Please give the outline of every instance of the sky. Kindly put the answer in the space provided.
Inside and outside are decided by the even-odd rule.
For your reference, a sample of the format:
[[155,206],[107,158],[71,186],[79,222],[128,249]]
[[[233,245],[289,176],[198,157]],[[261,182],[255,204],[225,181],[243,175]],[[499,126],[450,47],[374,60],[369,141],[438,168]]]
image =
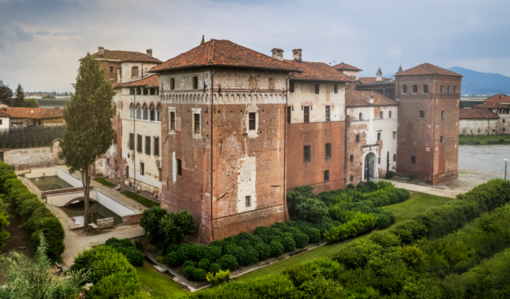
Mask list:
[[72,91],[81,56],[98,51],[99,46],[112,50],[123,50],[143,52],[153,48],[153,55],[164,62],[199,45],[203,34],[206,39],[226,39],[270,56],[272,48],[282,48],[286,59],[292,59],[292,49],[299,48],[303,49],[303,60],[336,64],[343,62],[362,68],[361,77],[374,76],[379,66],[385,75],[393,75],[401,64],[404,70],[426,62],[446,68],[457,66],[482,72],[497,73],[510,76],[510,1],[436,0],[335,1],[221,0],[188,0],[184,1],[156,0],[0,0],[0,79],[14,90],[19,83],[28,91]]

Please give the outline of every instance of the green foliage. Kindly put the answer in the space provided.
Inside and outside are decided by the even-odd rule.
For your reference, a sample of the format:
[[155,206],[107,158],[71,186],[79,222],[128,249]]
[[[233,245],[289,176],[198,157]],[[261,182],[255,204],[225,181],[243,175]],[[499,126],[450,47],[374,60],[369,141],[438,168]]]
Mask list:
[[95,284],[105,277],[117,273],[126,273],[136,275],[136,270],[129,262],[126,257],[118,252],[113,248],[109,246],[99,246],[82,252],[75,258],[74,263],[71,267],[71,271],[82,271],[87,273],[87,281]]
[[117,272],[101,279],[98,283],[93,286],[87,296],[87,298],[95,299],[114,298],[120,298],[124,297],[129,296],[140,290],[140,283],[136,274],[136,272]]
[[389,232],[385,231],[375,231],[370,234],[369,239],[375,243],[380,245],[383,247],[389,247],[396,246],[400,245],[400,239],[395,235]]
[[163,235],[160,231],[159,226],[162,219],[168,212],[166,210],[159,207],[153,207],[143,211],[142,217],[140,221],[140,225],[144,230],[146,235],[147,235],[149,240],[152,244],[156,244],[157,241],[163,239]]
[[[209,271],[214,274],[219,272],[220,270],[221,272],[221,265],[217,263],[212,263],[209,268]],[[228,269],[227,271],[229,271]]]
[[32,244],[35,246],[39,246],[41,233],[47,241],[48,251],[48,256],[54,259],[59,258],[61,253],[63,253],[65,249],[64,241],[65,233],[61,223],[56,217],[45,217],[38,220],[39,224],[36,231],[33,232],[31,236]]
[[35,108],[39,108],[39,104],[37,100],[34,98],[25,98],[24,101],[24,107]]
[[4,277],[4,287],[0,288],[0,298],[31,298],[40,299],[53,298],[58,299],[75,298],[78,294],[80,284],[84,281],[84,272],[71,272],[69,276],[56,278],[50,271],[51,262],[46,255],[46,243],[43,236],[40,236],[40,242],[36,252],[33,258],[24,255],[13,251],[8,256],[0,255],[0,270]]
[[183,268],[185,268],[189,266],[195,267],[196,263],[196,262],[192,260],[188,260],[183,263]]
[[103,178],[94,178],[94,180],[98,182],[107,187],[112,188],[116,187],[116,185],[115,184],[110,182]]
[[25,96],[24,91],[21,85],[22,84],[19,84],[16,90],[16,95],[13,101],[13,107],[24,107],[25,101]]
[[426,227],[422,224],[414,220],[406,220],[396,225],[395,229],[391,232],[394,234],[400,239],[403,244],[411,244],[417,240],[418,240],[426,236],[427,231]]
[[327,215],[327,206],[322,202],[316,198],[315,194],[312,193],[313,187],[311,186],[305,186],[301,187],[297,187],[294,191],[287,194],[287,200],[289,213],[292,219],[298,220],[302,220],[311,222],[315,223],[322,218]]
[[195,268],[193,274],[193,279],[197,281],[201,281],[206,280],[206,277],[207,271],[203,269],[199,268]]
[[415,179],[416,177],[417,176],[413,173],[410,173],[408,176],[411,181]]
[[333,242],[343,240],[366,232],[372,230],[375,226],[377,222],[377,217],[369,214],[357,213],[350,221],[340,225],[328,231],[324,235],[325,239],[329,242]]
[[260,243],[255,246],[255,250],[258,252],[258,256],[259,260],[263,261],[269,259],[271,256],[271,248],[268,244],[262,243]]
[[279,242],[275,241],[271,241],[269,244],[271,251],[271,257],[277,257],[283,254],[285,250],[284,246]]
[[209,245],[205,250],[204,257],[211,261],[213,263],[217,261],[221,258],[222,252],[222,247],[218,246],[211,246],[209,243]]
[[0,102],[12,107],[13,106],[12,99],[13,93],[11,89],[0,80]]
[[182,211],[177,213],[168,213],[164,215],[159,225],[159,230],[162,236],[167,244],[178,244],[182,243],[187,235],[195,231],[195,226],[194,222],[193,217],[188,211]]
[[228,270],[226,269],[233,270],[234,270],[238,268],[239,267],[238,262],[234,256],[228,254],[224,254],[220,259],[219,262],[218,262],[223,270]]
[[286,252],[290,252],[295,250],[296,248],[296,242],[295,242],[293,237],[291,236],[284,236],[281,240],[281,244],[283,245],[285,253]]
[[183,272],[185,278],[188,279],[192,280],[193,279],[193,275],[196,269],[194,266],[189,265],[189,266],[184,267]]
[[189,254],[191,259],[197,262],[198,262],[204,258],[205,256],[206,246],[199,244],[194,244],[189,247]]
[[309,236],[303,233],[297,233],[299,234],[295,234],[294,237],[295,243],[297,248],[303,248],[307,246],[309,240]]
[[210,260],[206,258],[203,258],[198,264],[199,268],[206,270],[208,270],[211,264]]
[[[158,207],[160,206],[160,204],[156,202],[142,196],[138,194],[132,192],[128,190],[127,190],[120,192],[130,198],[147,207],[147,208]],[[114,184],[113,188],[115,186]]]
[[167,264],[172,267],[175,267],[180,265],[181,264],[181,260],[179,254],[178,256],[177,252],[170,252],[166,257],[166,264]]
[[207,273],[206,278],[212,285],[212,286],[216,286],[225,282],[228,282],[230,278],[230,270],[227,270],[223,271],[220,269],[216,272],[211,272]]

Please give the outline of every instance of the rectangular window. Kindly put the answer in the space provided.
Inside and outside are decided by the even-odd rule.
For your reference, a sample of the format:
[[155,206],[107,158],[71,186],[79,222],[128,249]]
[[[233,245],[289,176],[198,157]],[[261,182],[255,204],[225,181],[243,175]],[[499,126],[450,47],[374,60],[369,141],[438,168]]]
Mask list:
[[338,93],[338,86],[336,83],[334,86],[334,93]]
[[290,82],[289,85],[289,92],[294,92],[294,82]]
[[129,177],[129,166],[126,166],[125,178],[128,179]]
[[114,67],[112,66],[110,66],[110,74],[113,74],[114,72]]
[[177,165],[177,174],[178,176],[182,176],[182,161],[180,159],[176,159]]
[[130,150],[134,150],[135,148],[134,134],[133,133],[129,133],[129,148]]
[[161,183],[162,181],[162,169],[160,168],[158,168],[158,178]]
[[309,123],[309,111],[310,107],[304,107],[304,123]]
[[151,154],[151,138],[150,136],[146,136],[145,139],[145,153],[149,155]]
[[413,91],[413,94],[417,94],[418,92],[418,86],[417,85],[413,85],[412,87],[413,89],[412,93]]
[[169,116],[170,126],[169,126],[171,131],[175,131],[175,112],[171,111],[173,112],[170,112]]
[[402,92],[403,94],[407,94],[407,85],[403,85],[402,88]]
[[326,143],[325,146],[325,159],[330,159],[331,157],[331,152],[332,146],[331,148],[331,143]]
[[311,160],[311,156],[310,147],[308,144],[308,146],[304,146],[304,162],[309,162]]
[[246,196],[245,199],[245,205],[246,207],[250,207],[251,205],[251,196]]
[[328,122],[330,121],[330,110],[331,106],[327,105],[329,106],[325,106],[325,110],[326,114],[325,121]]
[[443,136],[440,136],[440,143],[443,143]]
[[291,107],[289,107],[291,106],[287,107],[287,123],[290,124],[291,122]]
[[[113,140],[113,144],[116,145],[117,145],[117,132],[115,132],[114,139]],[[0,123],[1,125],[1,121],[0,119]]]
[[397,139],[397,132],[393,132],[393,139]]
[[393,160],[395,163],[396,159],[396,154],[393,154]]
[[2,120],[0,118],[0,125],[2,125]]
[[137,150],[138,152],[142,152],[142,135],[139,135],[138,133],[137,138]]
[[378,157],[378,164],[381,164],[381,157]]
[[422,110],[419,112],[420,118],[424,118],[425,112]]
[[428,85],[423,85],[423,92],[424,94],[428,94]]
[[140,163],[140,175],[144,175],[144,163]]
[[319,94],[320,90],[320,86],[319,88],[320,85],[319,84],[315,84],[315,94]]
[[380,119],[383,119],[384,117],[383,118],[384,114],[382,110],[380,113]]
[[325,170],[327,171],[324,171],[324,181],[327,182],[329,181],[329,170]]
[[411,160],[412,164],[416,164],[416,157],[415,156],[411,156]]
[[256,113],[249,113],[249,130],[256,130]]
[[194,134],[200,134],[200,114],[194,114]]
[[445,112],[443,111],[441,111],[441,118],[444,119],[445,117]]
[[159,156],[159,137],[154,137],[154,156]]
[[108,157],[106,162],[108,166],[109,164],[110,166],[110,159]]
[[350,162],[353,162],[354,160],[354,156],[352,155],[350,155]]

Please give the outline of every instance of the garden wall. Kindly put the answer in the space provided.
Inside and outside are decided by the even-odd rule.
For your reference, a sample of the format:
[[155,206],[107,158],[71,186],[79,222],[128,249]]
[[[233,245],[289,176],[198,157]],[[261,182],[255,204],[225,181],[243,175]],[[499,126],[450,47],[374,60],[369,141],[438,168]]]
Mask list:
[[0,150],[3,151],[3,159],[5,163],[18,169],[22,169],[34,167],[41,167],[43,166],[64,164],[65,161],[58,158],[58,153],[60,152],[60,148],[58,140],[55,140],[51,146],[37,147],[28,148],[6,149]]

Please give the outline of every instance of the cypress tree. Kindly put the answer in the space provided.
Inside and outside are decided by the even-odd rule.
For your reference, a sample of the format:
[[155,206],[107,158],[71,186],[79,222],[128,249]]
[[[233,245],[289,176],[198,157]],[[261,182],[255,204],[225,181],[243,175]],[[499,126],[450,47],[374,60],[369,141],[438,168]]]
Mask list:
[[75,92],[72,96],[70,101],[65,105],[63,112],[63,116],[67,124],[67,127],[63,137],[60,141],[61,150],[61,158],[65,158],[65,163],[69,168],[70,172],[80,171],[82,179],[84,190],[85,216],[84,221],[85,228],[88,232],[89,219],[88,214],[91,174],[90,173],[92,163],[99,157],[106,152],[112,143],[115,132],[112,127],[111,114],[115,92],[110,82],[104,80],[104,71],[100,71],[99,64],[89,53],[81,62],[75,86]]
[[14,100],[14,107],[24,107],[25,101],[25,96],[24,91],[21,85],[22,84],[19,84],[16,90],[16,96]]

